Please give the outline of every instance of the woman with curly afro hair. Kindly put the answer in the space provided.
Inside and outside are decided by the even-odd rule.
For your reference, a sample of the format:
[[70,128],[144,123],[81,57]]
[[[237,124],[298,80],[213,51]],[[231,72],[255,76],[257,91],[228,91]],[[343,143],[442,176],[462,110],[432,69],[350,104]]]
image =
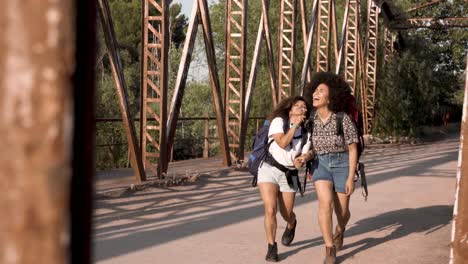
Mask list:
[[[358,135],[356,127],[349,116],[344,112],[352,95],[350,87],[341,76],[329,72],[321,72],[314,75],[310,83],[306,84],[303,97],[316,109],[311,115],[309,121],[313,125],[312,144],[316,157],[313,167],[312,180],[315,186],[318,198],[319,207],[318,220],[326,248],[325,264],[331,264],[336,262],[336,251],[342,247],[345,228],[350,218],[349,199],[354,190],[354,179],[357,162],[357,151]],[[333,207],[337,217],[337,224],[334,235],[332,231],[333,225],[332,218]],[[338,132],[340,125],[342,132]]]

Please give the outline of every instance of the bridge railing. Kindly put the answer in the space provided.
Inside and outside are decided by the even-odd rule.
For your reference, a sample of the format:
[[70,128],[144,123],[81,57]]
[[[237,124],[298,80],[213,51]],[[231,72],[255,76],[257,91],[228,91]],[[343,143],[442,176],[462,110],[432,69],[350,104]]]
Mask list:
[[[128,148],[128,143],[126,142],[124,126],[122,118],[95,118],[96,128],[96,142],[95,146],[96,160],[96,165],[98,170],[115,168],[130,167],[130,152]],[[201,147],[201,151],[192,151],[192,154],[187,154],[183,157],[174,153],[174,146],[170,153],[170,161],[180,160],[190,158],[206,158],[214,156],[218,154],[219,142],[217,131],[216,117],[212,116],[206,116],[204,117],[182,117],[178,118],[178,127],[181,128],[182,137],[184,137],[183,129],[184,125],[193,125],[193,122],[202,122],[202,132],[195,138]],[[250,151],[251,141],[253,137],[262,125],[266,117],[250,117],[247,132],[246,151]],[[136,129],[139,129],[140,118],[134,119]],[[176,135],[176,140],[175,148],[178,148]],[[195,146],[186,146],[189,148]]]

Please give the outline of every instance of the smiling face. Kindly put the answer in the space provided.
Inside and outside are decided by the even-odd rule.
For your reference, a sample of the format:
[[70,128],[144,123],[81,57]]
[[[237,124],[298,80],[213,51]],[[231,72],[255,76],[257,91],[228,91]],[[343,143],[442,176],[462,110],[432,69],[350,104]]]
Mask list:
[[313,94],[312,97],[313,106],[318,109],[319,108],[328,107],[329,103],[330,103],[329,98],[329,87],[325,84],[320,84],[316,89]]
[[305,114],[307,111],[307,107],[305,102],[301,100],[299,100],[294,103],[293,104],[289,112],[289,116],[296,115],[298,116],[305,115]]

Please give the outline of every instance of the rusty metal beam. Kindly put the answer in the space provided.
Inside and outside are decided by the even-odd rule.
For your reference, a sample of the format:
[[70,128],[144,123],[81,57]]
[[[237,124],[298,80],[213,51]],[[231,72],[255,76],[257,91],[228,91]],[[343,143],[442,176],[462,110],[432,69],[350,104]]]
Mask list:
[[330,28],[331,24],[331,0],[319,0],[318,16],[317,27],[317,36],[316,59],[316,70],[319,72],[328,72],[330,69],[330,46],[331,32]]
[[468,262],[468,245],[467,241],[468,233],[468,118],[467,120],[468,112],[468,55],[465,60],[467,64],[465,72],[465,89],[463,111],[462,116],[460,142],[456,187],[453,217],[451,240],[450,264],[462,264]]
[[[225,116],[227,127],[230,151],[231,158],[236,162],[243,160],[244,154],[243,142],[241,142],[242,135],[242,131],[241,127],[244,119],[245,79],[246,36],[247,0],[227,0],[226,5],[227,10],[226,15],[226,36],[225,71],[225,101],[226,107]],[[236,118],[230,121],[231,116]]]
[[177,125],[177,121],[179,117],[182,101],[184,95],[186,84],[188,72],[191,60],[198,28],[198,5],[198,1],[193,2],[192,12],[190,18],[185,41],[182,54],[174,89],[167,127],[168,127],[167,137],[167,141],[168,149],[172,149],[174,144],[174,139]]
[[[245,137],[248,125],[252,100],[253,93],[255,85],[258,65],[260,58],[260,54],[262,42],[262,39],[265,38],[266,45],[267,51],[267,58],[269,62],[269,69],[272,92],[272,97],[273,107],[275,107],[277,102],[277,92],[276,79],[274,65],[274,60],[273,55],[270,35],[269,30],[269,23],[268,14],[269,0],[262,0],[262,14],[260,20],[254,52],[247,88],[246,95],[244,113],[244,118],[242,128],[244,131],[240,134]],[[241,142],[245,142],[245,138],[241,138]]]
[[278,102],[278,82],[276,74],[275,65],[272,42],[270,30],[269,16],[269,12],[268,8],[269,4],[269,0],[262,0],[262,5],[263,27],[264,37],[265,39],[267,51],[268,66],[270,77],[272,96],[273,107],[275,107]]
[[[2,196],[0,200],[0,209],[3,216],[0,220],[0,263],[10,263],[62,264],[71,262],[69,255],[70,188],[73,128],[73,86],[72,81],[75,68],[75,49],[83,48],[75,45],[76,27],[74,29],[77,1],[4,1],[0,10],[0,98],[0,144],[3,148],[0,152],[0,192]],[[88,90],[93,88],[84,86],[81,90]],[[89,175],[79,175],[85,179]]]
[[294,94],[294,78],[295,46],[295,28],[296,0],[281,0],[279,39],[279,53],[278,58],[279,64],[278,68],[279,74],[278,73],[279,86],[278,84],[279,92],[278,99],[279,101]]
[[[300,6],[301,25],[302,33],[303,44],[304,54],[308,53],[307,52],[308,29],[307,20],[307,14],[305,0],[299,0]],[[312,76],[311,70],[312,68],[310,64],[310,60],[305,61],[309,64],[307,71],[307,76],[306,76],[308,83],[311,79],[311,75]]]
[[227,166],[231,166],[231,157],[230,159],[228,140],[226,128],[226,124],[223,107],[223,104],[221,96],[221,90],[219,81],[216,61],[216,57],[212,34],[209,12],[208,5],[206,0],[198,0],[199,8],[199,18],[201,18],[205,43],[205,50],[207,55],[208,67],[210,75],[210,79],[211,87],[216,114],[218,132],[220,143],[220,148],[223,155],[223,164]]
[[[167,172],[168,158],[168,151],[166,142],[167,122],[168,69],[169,31],[169,25],[168,21],[169,13],[169,4],[168,0],[144,0],[142,43],[143,66],[142,77],[141,106],[140,116],[141,114],[140,133],[142,158],[145,168],[149,169],[159,177],[163,177],[163,173]],[[157,121],[150,121],[149,118],[153,118]]]
[[[369,134],[368,125],[368,119],[366,118],[367,104],[367,92],[366,71],[366,67],[364,54],[364,50],[362,38],[359,30],[357,30],[357,39],[356,37],[357,45],[357,53],[359,68],[359,95],[361,106],[361,112],[363,116],[363,132],[365,135]],[[360,28],[359,23],[359,15],[358,18],[358,29]],[[356,88],[355,91],[356,93]]]
[[[350,0],[349,3],[349,11],[348,26],[346,30],[345,59],[345,70],[344,75],[345,79],[351,87],[353,93],[356,93],[357,77],[358,64],[359,56],[358,51],[359,39],[360,2],[356,0]],[[362,67],[360,70],[364,70]]]
[[343,55],[343,51],[345,47],[347,30],[348,30],[348,25],[350,4],[350,0],[347,0],[346,2],[343,20],[343,22],[340,39],[338,45],[338,53],[335,65],[335,74],[339,74],[341,67]]
[[366,89],[367,87],[366,96],[366,111],[363,117],[367,119],[367,132],[370,133],[372,129],[372,126],[375,113],[375,101],[377,69],[378,43],[378,30],[379,7],[375,5],[374,1],[368,1],[367,29],[366,46],[366,71]]
[[468,17],[450,17],[448,18],[414,18],[402,20],[395,20],[389,23],[389,29],[396,30],[402,30],[422,28],[434,29],[445,28],[468,28]]
[[441,2],[445,2],[448,0],[437,0],[424,4],[413,7],[407,10],[406,11],[406,12],[410,12],[418,10],[432,5],[437,4]]
[[338,61],[339,52],[338,49],[338,41],[337,34],[338,36],[337,27],[336,7],[336,2],[335,0],[331,0],[331,13],[330,11],[331,17],[332,32],[333,40],[333,53],[334,57],[333,57],[335,65],[335,67]]
[[309,63],[310,55],[312,48],[313,39],[315,28],[316,23],[317,25],[317,17],[318,1],[320,0],[314,0],[312,7],[311,20],[311,24],[309,30],[307,42],[307,46],[306,51],[304,57],[303,65],[301,75],[301,82],[300,87],[301,95],[303,95],[306,81],[306,77],[309,69]]
[[98,0],[98,7],[106,44],[108,51],[109,59],[115,83],[116,92],[119,98],[119,104],[125,129],[128,144],[131,155],[131,159],[130,159],[135,175],[137,181],[142,181],[146,180],[146,177],[141,158],[134,123],[129,108],[126,84],[121,61],[119,53],[117,49],[117,43],[111,15],[107,0]]
[[[209,64],[211,86],[214,99],[214,106],[216,113],[216,118],[218,122],[218,129],[219,137],[221,140],[221,148],[223,155],[223,165],[230,165],[230,160],[227,151],[227,136],[223,117],[222,106],[221,95],[214,54],[211,31],[211,27],[209,23],[209,15],[206,3],[202,3],[200,7],[200,1],[195,1],[193,6],[188,28],[187,33],[177,77],[176,79],[170,112],[168,122],[168,128],[167,139],[168,147],[173,148],[175,134],[181,106],[184,94],[187,76],[190,64],[196,38],[198,25],[201,20],[204,31],[204,38],[207,57]],[[194,118],[181,118],[185,120],[192,119]],[[206,17],[201,17],[203,13]]]

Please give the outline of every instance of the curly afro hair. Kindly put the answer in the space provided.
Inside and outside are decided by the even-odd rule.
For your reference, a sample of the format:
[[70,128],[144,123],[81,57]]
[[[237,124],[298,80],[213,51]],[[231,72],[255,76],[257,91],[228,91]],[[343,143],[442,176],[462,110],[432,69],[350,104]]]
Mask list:
[[320,72],[314,74],[310,82],[305,85],[304,90],[304,98],[308,104],[313,105],[313,94],[317,88],[320,84],[324,84],[328,86],[329,90],[329,100],[330,102],[328,106],[329,110],[336,113],[341,112],[346,110],[348,100],[352,96],[351,89],[347,82],[339,75],[329,72]]

